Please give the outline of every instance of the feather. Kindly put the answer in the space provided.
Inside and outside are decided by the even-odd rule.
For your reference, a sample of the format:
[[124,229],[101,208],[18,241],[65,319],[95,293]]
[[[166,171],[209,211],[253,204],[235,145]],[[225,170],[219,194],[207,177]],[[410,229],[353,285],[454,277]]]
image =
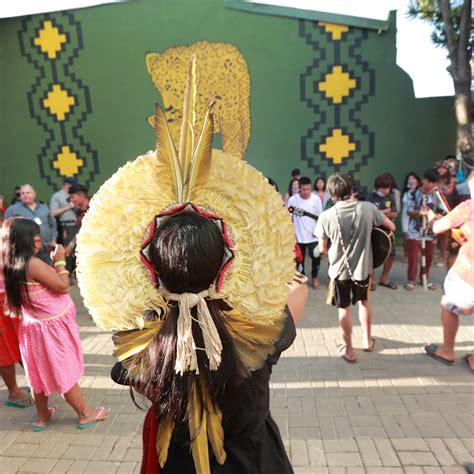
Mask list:
[[121,331],[114,334],[113,339],[115,350],[113,354],[118,361],[123,361],[137,354],[146,348],[155,337],[158,332],[160,331],[164,321],[160,320],[150,321],[145,322],[144,328],[131,331]]
[[196,187],[202,186],[206,184],[210,173],[211,166],[214,125],[214,100],[210,104],[205,116],[202,129],[191,161],[188,174],[185,179],[185,185],[184,199],[187,203],[192,200],[192,193]]
[[252,371],[262,368],[269,354],[272,354],[275,350],[274,345],[280,337],[283,328],[282,321],[272,325],[264,324],[249,320],[246,316],[236,310],[231,310],[225,314],[224,322],[233,340],[237,352],[243,364]]
[[181,165],[182,175],[186,181],[192,157],[194,146],[194,130],[196,119],[196,97],[197,93],[196,88],[196,84],[197,80],[196,75],[196,58],[193,54],[189,67],[189,70],[185,93],[183,107],[183,114],[180,134],[179,155],[179,161]]
[[194,382],[188,404],[189,427],[191,444],[191,448],[196,474],[210,474],[209,454],[208,450],[207,427],[206,412],[203,408],[199,398],[196,382]]
[[160,466],[163,468],[165,464],[167,459],[169,446],[174,424],[169,417],[167,417],[159,422],[157,430],[156,445],[157,453]]
[[167,122],[163,111],[157,102],[155,105],[155,128],[157,155],[159,160],[166,165],[169,172],[174,193],[178,202],[182,202],[183,192],[183,177],[180,165],[176,151]]
[[220,409],[212,403],[212,401],[208,394],[207,389],[205,390],[205,400],[208,418],[207,423],[208,437],[217,460],[220,465],[223,465],[226,460],[226,453],[224,449],[224,432],[222,426],[222,413]]

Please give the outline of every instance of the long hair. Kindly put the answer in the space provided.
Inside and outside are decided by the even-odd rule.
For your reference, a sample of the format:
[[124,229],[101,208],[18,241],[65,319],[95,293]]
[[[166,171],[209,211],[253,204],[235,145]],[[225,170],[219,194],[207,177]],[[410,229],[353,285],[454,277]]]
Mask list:
[[317,186],[317,182],[321,180],[324,184],[323,191],[326,191],[326,187],[327,183],[325,178],[323,176],[318,176],[314,182],[313,189],[316,192],[318,192]]
[[414,177],[417,181],[417,188],[421,186],[421,181],[418,175],[413,171],[412,171],[408,173],[405,178],[403,188],[403,193],[404,193],[410,190],[408,187],[408,181],[410,177]]
[[292,178],[290,182],[289,181],[288,189],[288,193],[289,197],[293,196],[292,187],[292,186],[295,181],[299,183],[299,179],[297,178]]
[[12,314],[18,316],[25,301],[29,301],[28,289],[26,284],[27,278],[27,268],[29,260],[35,254],[34,245],[34,238],[40,234],[40,227],[33,221],[19,217],[14,217],[6,220],[3,224],[0,234],[0,248],[1,260],[0,265],[4,274],[6,298],[7,307]]
[[[162,285],[171,293],[198,293],[207,289],[212,285],[218,274],[224,257],[224,243],[222,233],[213,221],[194,212],[183,212],[169,218],[157,228],[152,240],[150,259]],[[170,302],[170,309],[159,333],[146,350],[141,353],[134,362],[134,366],[139,368],[138,375],[133,377],[132,385],[155,405],[158,419],[168,415],[177,425],[187,421],[187,404],[191,389],[197,378],[193,372],[187,372],[182,375],[175,373],[178,308],[177,303]],[[233,342],[223,322],[223,311],[231,309],[220,300],[210,300],[206,302],[222,342],[223,348],[220,367],[215,371],[210,371],[206,354],[201,350],[197,350],[199,377],[203,377],[213,402],[222,408],[231,397],[231,393],[244,367],[236,353]],[[192,308],[193,336],[197,347],[204,347],[202,332],[197,321],[196,308]],[[200,396],[200,385],[196,384]]]

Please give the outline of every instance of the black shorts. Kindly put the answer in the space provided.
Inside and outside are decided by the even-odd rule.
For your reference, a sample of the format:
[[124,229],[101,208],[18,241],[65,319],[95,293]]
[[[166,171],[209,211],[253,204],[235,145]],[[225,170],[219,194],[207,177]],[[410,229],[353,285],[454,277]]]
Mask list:
[[333,292],[331,304],[340,308],[348,308],[351,304],[355,305],[358,301],[363,301],[368,299],[369,285],[370,276],[368,278],[362,281],[357,281],[357,284],[351,280],[337,280],[331,281],[331,285],[333,285]]

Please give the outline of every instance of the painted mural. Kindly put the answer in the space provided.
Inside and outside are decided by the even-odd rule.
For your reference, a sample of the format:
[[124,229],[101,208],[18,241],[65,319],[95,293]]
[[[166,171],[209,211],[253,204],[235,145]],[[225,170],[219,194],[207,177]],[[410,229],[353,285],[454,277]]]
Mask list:
[[194,53],[198,58],[202,96],[199,105],[200,113],[210,100],[216,100],[216,144],[229,153],[242,157],[277,182],[284,193],[292,169],[298,167],[306,176],[328,175],[337,170],[351,172],[361,187],[371,189],[375,175],[391,171],[400,185],[409,170],[422,173],[435,161],[454,151],[455,134],[451,98],[415,99],[411,80],[396,64],[396,23],[392,14],[388,29],[381,32],[357,27],[251,13],[224,7],[221,0],[176,0],[165,4],[154,0],[138,0],[109,6],[0,20],[0,43],[2,50],[2,75],[0,129],[3,156],[15,158],[0,160],[0,194],[9,196],[16,184],[28,182],[36,186],[41,200],[47,201],[65,176],[74,176],[94,191],[121,166],[154,146],[154,132],[146,121],[154,112],[154,101],[163,104],[174,138],[178,134],[185,74],[189,57]]
[[31,67],[31,87],[26,94],[31,119],[30,128],[38,127],[44,139],[43,145],[36,153],[38,167],[41,178],[54,188],[59,187],[64,177],[76,177],[85,184],[89,184],[99,171],[97,151],[85,139],[82,128],[92,110],[89,88],[74,71],[74,64],[83,49],[83,44],[81,26],[72,13],[63,13],[52,16],[48,14],[24,18],[21,23],[22,27],[18,34],[21,53]]
[[314,113],[314,120],[301,139],[301,157],[317,175],[326,175],[342,169],[348,173],[358,173],[374,156],[374,134],[361,119],[360,111],[375,93],[375,72],[363,58],[361,51],[361,43],[367,40],[368,34],[367,30],[351,28],[347,26],[328,23],[299,21],[299,35],[313,51],[314,59],[301,76],[301,99]]
[[[146,54],[146,66],[154,85],[159,92],[163,100],[164,109],[173,139],[177,145],[181,123],[183,98],[188,69],[189,60],[194,53],[199,66],[197,114],[198,130],[201,126],[205,111],[212,100],[216,103],[214,115],[217,133],[221,133],[222,147],[225,152],[243,158],[247,149],[251,131],[250,112],[250,77],[246,61],[238,49],[231,44],[202,41],[191,45],[169,48],[162,53],[151,52]],[[152,115],[148,120],[154,128],[154,119]]]

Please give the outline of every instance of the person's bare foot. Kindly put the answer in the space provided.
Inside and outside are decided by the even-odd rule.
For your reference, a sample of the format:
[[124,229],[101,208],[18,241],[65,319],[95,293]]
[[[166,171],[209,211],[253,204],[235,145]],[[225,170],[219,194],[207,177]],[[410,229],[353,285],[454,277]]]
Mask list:
[[38,417],[38,421],[36,422],[34,426],[39,427],[41,427],[48,424],[51,419],[54,415],[57,407],[49,407],[47,411],[48,412],[43,415]]
[[18,389],[9,394],[8,400],[12,402],[17,404],[18,407],[27,407],[31,406],[34,402],[29,394],[25,392],[18,388]]
[[321,284],[318,278],[314,277],[312,280],[313,287],[315,290],[319,290],[321,288]]
[[344,345],[343,345],[339,347],[339,351],[341,355],[341,356],[346,362],[350,363],[354,363],[357,361],[355,355],[353,348],[349,349]]
[[454,351],[445,351],[443,345],[438,345],[435,352],[436,356],[440,357],[448,361],[454,362],[455,360],[455,355]]
[[96,409],[89,409],[83,417],[82,415],[79,419],[79,423],[82,424],[86,424],[95,421],[102,421],[108,418],[109,414],[109,409],[108,409],[104,407],[100,407]]

